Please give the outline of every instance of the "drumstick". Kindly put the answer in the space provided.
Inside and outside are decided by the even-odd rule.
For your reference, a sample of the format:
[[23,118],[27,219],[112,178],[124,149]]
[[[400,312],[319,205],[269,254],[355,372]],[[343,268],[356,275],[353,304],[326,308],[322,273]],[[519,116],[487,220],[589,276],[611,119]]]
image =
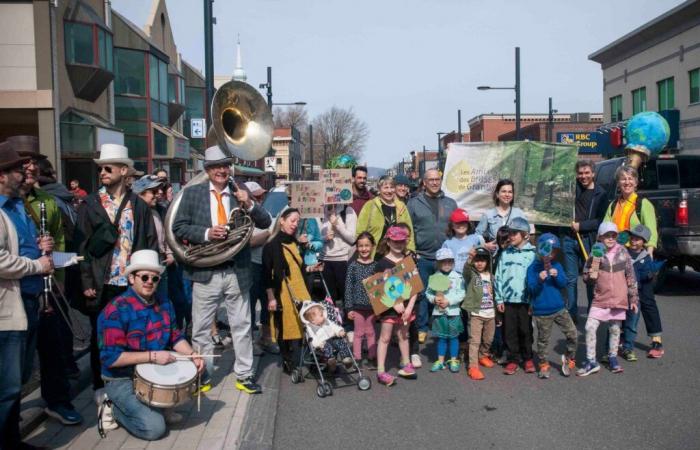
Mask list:
[[178,360],[185,360],[197,358],[212,357],[210,358],[220,357],[223,355],[210,354],[200,355],[196,354],[198,355],[177,355],[176,358]]
[[[201,407],[201,393],[202,395],[201,388],[201,371],[198,371],[197,382],[197,394],[198,392],[197,399],[197,412],[200,413]],[[197,351],[199,351],[199,346],[197,346]]]

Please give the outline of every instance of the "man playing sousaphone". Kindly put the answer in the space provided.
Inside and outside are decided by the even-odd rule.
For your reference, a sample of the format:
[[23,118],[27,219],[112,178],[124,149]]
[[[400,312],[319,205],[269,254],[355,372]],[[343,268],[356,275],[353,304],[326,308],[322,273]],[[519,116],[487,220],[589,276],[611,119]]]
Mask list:
[[[223,302],[227,310],[235,356],[234,370],[236,378],[236,388],[249,394],[260,393],[261,389],[253,379],[253,349],[251,332],[250,291],[252,277],[250,273],[251,258],[247,241],[235,256],[212,267],[197,267],[187,264],[183,266],[185,278],[193,281],[192,329],[193,343],[203,355],[212,353],[213,345],[210,332],[219,305]],[[247,191],[229,186],[229,179],[232,175],[233,158],[226,156],[217,145],[206,149],[204,167],[209,178],[208,182],[187,187],[183,192],[172,227],[176,239],[194,244],[225,240],[229,234],[228,223],[232,211],[239,206],[246,211],[257,228],[268,228],[271,223],[270,215],[251,199]],[[209,385],[207,375],[203,381],[205,391]]]
[[[101,430],[116,429],[120,424],[129,432],[140,439],[153,440],[161,438],[167,431],[166,420],[175,422],[177,415],[171,412],[164,417],[164,411],[142,402],[136,395],[132,379],[136,365],[148,363],[162,365],[173,363],[178,359],[170,350],[184,356],[196,355],[176,324],[173,306],[168,300],[159,298],[156,294],[158,284],[165,267],[160,265],[157,252],[150,250],[141,250],[133,253],[126,274],[130,286],[126,291],[109,302],[98,316],[97,325],[100,353],[101,371],[108,400],[103,403],[98,425]],[[200,374],[204,368],[204,360],[195,356],[192,360]]]

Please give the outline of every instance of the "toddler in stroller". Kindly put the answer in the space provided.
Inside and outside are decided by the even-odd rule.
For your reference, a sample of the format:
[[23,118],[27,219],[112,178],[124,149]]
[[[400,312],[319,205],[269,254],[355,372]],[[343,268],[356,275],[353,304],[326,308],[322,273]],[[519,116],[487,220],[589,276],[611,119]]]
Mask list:
[[307,302],[302,307],[300,311],[300,318],[305,328],[307,335],[314,350],[319,350],[326,362],[328,371],[333,374],[338,359],[342,360],[343,364],[348,368],[352,367],[353,362],[347,341],[345,339],[346,333],[342,326],[330,320],[327,310],[322,303],[314,302]]

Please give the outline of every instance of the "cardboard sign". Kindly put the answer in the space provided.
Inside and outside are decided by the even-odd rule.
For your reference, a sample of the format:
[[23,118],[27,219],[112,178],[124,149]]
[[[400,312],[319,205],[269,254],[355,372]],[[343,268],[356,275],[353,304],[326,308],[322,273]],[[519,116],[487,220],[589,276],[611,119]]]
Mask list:
[[323,217],[324,213],[323,208],[323,193],[324,195],[323,183],[318,181],[297,181],[290,183],[291,202],[290,206],[299,210],[301,218],[308,218]]
[[392,269],[383,273],[378,273],[363,280],[363,284],[370,300],[375,315],[378,315],[393,307],[395,303],[409,300],[412,295],[419,294],[424,288],[418,271],[412,257],[408,256],[402,260]]
[[352,169],[325,169],[321,170],[320,179],[324,185],[324,204],[352,204]]

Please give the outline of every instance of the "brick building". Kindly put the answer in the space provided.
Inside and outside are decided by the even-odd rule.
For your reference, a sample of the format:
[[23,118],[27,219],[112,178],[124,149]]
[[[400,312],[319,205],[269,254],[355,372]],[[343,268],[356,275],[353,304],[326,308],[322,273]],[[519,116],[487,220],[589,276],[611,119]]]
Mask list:
[[[499,141],[500,136],[515,130],[515,114],[482,114],[469,120],[468,122],[470,130],[470,142],[488,142]],[[595,123],[602,124],[602,114],[594,113],[589,114],[579,113],[572,114],[566,113],[555,113],[553,116],[553,123],[565,123],[569,124],[573,121],[580,121],[581,115],[586,115],[586,120]],[[535,123],[544,123],[548,122],[548,114],[521,114],[521,133],[524,128]]]
[[295,181],[302,180],[302,144],[300,131],[295,127],[287,128],[275,128],[273,136],[272,148],[275,152],[276,162],[276,171],[275,176],[277,181]]

